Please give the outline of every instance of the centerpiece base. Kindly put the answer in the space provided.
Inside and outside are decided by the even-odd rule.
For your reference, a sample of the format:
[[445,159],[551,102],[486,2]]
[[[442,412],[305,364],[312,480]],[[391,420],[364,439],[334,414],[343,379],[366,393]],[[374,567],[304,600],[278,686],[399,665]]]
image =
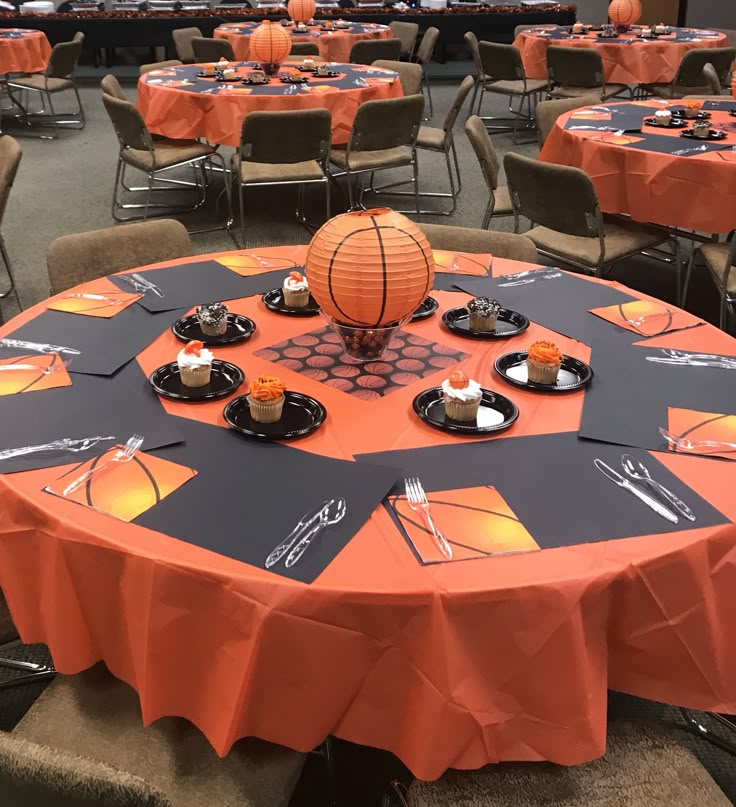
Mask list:
[[345,354],[342,358],[347,361],[360,363],[380,360],[392,341],[394,336],[401,328],[406,320],[386,326],[376,327],[358,327],[346,325],[323,314],[326,321],[333,332],[338,335],[345,349]]

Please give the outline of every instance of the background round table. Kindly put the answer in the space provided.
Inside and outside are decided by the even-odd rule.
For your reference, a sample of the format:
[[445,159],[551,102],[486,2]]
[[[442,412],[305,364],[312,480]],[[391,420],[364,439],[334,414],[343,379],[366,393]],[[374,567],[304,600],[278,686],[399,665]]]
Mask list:
[[[311,41],[316,43],[320,51],[319,56],[328,61],[349,63],[352,45],[359,40],[391,38],[389,26],[372,23],[351,22],[344,28],[334,27],[327,31],[323,27],[325,21],[318,20],[316,24],[308,27],[308,31],[297,31],[295,24],[286,28],[291,34],[295,42]],[[236,58],[243,61],[250,60],[250,36],[260,23],[254,22],[224,24],[214,30],[213,37],[227,39],[232,45]],[[336,20],[331,22],[336,25]]]
[[[736,118],[729,111],[736,106],[731,100],[704,102],[703,108],[710,112],[713,126],[728,132],[725,140],[704,145],[703,141],[681,138],[679,129],[663,129],[644,124],[639,132],[629,130],[637,127],[638,116],[653,116],[657,109],[682,106],[676,102],[653,100],[615,104],[578,110],[560,117],[555,124],[540,153],[540,160],[581,168],[591,177],[603,212],[630,215],[634,220],[708,233],[727,233],[736,227],[736,152],[730,149],[736,145]],[[702,147],[714,150],[677,155],[671,152]],[[615,134],[620,127],[630,129],[622,135]],[[615,131],[606,131],[595,127],[609,127]],[[602,110],[613,110],[612,115]]]
[[50,45],[46,36],[43,32],[30,29],[12,28],[10,29],[0,29],[0,73],[6,74],[13,73],[32,73],[45,71],[51,51]]
[[[192,65],[150,72],[138,80],[138,105],[149,130],[173,139],[204,138],[212,143],[234,146],[239,144],[243,119],[248,112],[324,108],[331,112],[333,144],[340,145],[347,142],[357,109],[364,101],[400,97],[403,93],[397,73],[356,65],[332,64],[330,68],[340,74],[334,78],[310,77],[307,85],[285,84],[273,76],[267,85],[248,86],[238,82],[217,83],[213,78],[197,78],[202,65]],[[255,63],[232,63],[242,77],[247,76]],[[281,72],[286,73],[289,68],[285,63]]]
[[[434,779],[448,768],[475,768],[501,760],[543,760],[577,765],[605,751],[607,689],[697,708],[736,711],[736,646],[728,618],[736,606],[735,463],[578,439],[585,394],[541,395],[507,386],[491,370],[494,358],[540,339],[553,339],[564,353],[595,364],[597,383],[620,384],[627,371],[605,373],[590,346],[536,324],[512,340],[466,340],[444,328],[441,313],[470,299],[453,283],[484,282],[490,256],[436,255],[442,267],[457,264],[459,272],[439,271],[434,283],[439,313],[407,326],[394,354],[361,369],[344,364],[322,320],[280,316],[265,307],[259,294],[281,284],[287,272],[304,261],[306,246],[189,257],[146,274],[179,309],[150,315],[136,302],[110,320],[46,310],[44,301],[3,326],[0,335],[48,341],[82,350],[69,366],[72,386],[0,396],[3,449],[19,439],[18,426],[63,435],[74,417],[80,428],[112,428],[120,419],[152,441],[154,417],[180,431],[178,445],[144,450],[144,460],[165,460],[198,475],[130,523],[42,491],[64,474],[79,474],[79,453],[66,465],[0,474],[0,583],[24,642],[47,642],[59,672],[76,673],[103,659],[112,673],[137,689],[146,723],[165,715],[185,716],[201,729],[221,755],[242,736],[256,736],[307,752],[330,734],[393,752],[420,778]],[[435,504],[470,484],[482,498],[496,489],[513,507],[498,523],[488,539],[520,520],[539,538],[556,532],[544,552],[421,563],[386,507],[378,505],[358,532],[336,547],[334,531],[310,548],[309,561],[320,560],[305,578],[262,563],[293,516],[294,500],[338,460],[341,468],[362,465],[422,476]],[[226,429],[221,412],[229,399],[193,404],[157,399],[146,380],[155,368],[174,359],[182,346],[168,326],[190,308],[195,288],[254,320],[258,328],[248,343],[213,350],[248,375],[279,374],[290,388],[314,396],[327,407],[327,420],[318,432],[288,446],[255,444]],[[430,429],[412,413],[412,399],[457,367],[515,401],[521,414],[510,430],[488,442]],[[524,299],[544,318],[559,299],[566,329],[574,321],[605,335],[602,346],[630,353],[649,327],[634,333],[586,312],[595,303],[628,296],[628,288],[564,274],[529,285],[497,289],[500,300]],[[592,457],[618,458],[624,450],[639,455],[697,511],[698,523],[669,524],[593,470]],[[647,341],[647,350],[658,345],[736,355],[736,341],[708,324]],[[152,341],[114,375],[89,375],[121,344],[137,338],[142,327]],[[251,486],[275,479],[276,509],[249,494]],[[495,259],[494,275],[531,269],[529,265]],[[144,479],[123,473],[133,502]],[[482,517],[467,504],[454,519]],[[701,385],[683,383],[678,389],[701,395]]]
[[583,34],[571,34],[571,27],[559,27],[547,26],[521,32],[514,43],[520,51],[528,78],[547,79],[546,54],[549,45],[594,48],[600,53],[603,62],[605,79],[610,83],[634,84],[669,83],[674,79],[681,60],[687,51],[697,48],[719,48],[728,46],[728,37],[720,32],[682,28],[672,28],[670,34],[644,40],[637,38],[638,25],[634,27],[631,33],[621,35],[615,40],[599,39],[596,30]]

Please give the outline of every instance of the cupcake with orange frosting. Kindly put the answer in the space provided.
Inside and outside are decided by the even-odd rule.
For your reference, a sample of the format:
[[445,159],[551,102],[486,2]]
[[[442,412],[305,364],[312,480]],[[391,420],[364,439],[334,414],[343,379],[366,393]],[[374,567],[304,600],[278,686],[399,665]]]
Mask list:
[[476,419],[482,396],[482,389],[478,383],[467,376],[461,371],[457,370],[450,373],[449,377],[443,381],[442,386],[446,416],[456,421],[471,421]]
[[252,381],[248,398],[250,412],[254,421],[261,423],[273,423],[278,421],[281,417],[285,399],[285,384],[276,376],[259,376]]
[[685,103],[683,112],[683,116],[688,119],[693,119],[697,118],[700,112],[702,102],[698,101],[692,101],[692,100]]
[[288,74],[288,78],[293,82],[301,82],[302,78],[302,74],[299,70],[293,69]]
[[293,270],[285,280],[282,287],[284,302],[287,306],[300,308],[308,305],[310,294],[308,282],[305,276],[300,272]]
[[527,358],[528,378],[530,382],[552,385],[556,382],[563,358],[562,354],[554,343],[547,341],[537,341],[530,345]]
[[177,363],[182,384],[189,387],[201,387],[206,385],[210,382],[213,360],[213,353],[205,348],[203,342],[198,340],[194,340],[187,343],[177,356]]

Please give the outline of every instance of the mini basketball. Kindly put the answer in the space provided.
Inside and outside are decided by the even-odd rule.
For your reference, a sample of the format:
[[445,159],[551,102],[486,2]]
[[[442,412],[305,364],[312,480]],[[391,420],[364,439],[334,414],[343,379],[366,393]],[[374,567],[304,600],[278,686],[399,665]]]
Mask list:
[[250,56],[265,64],[277,64],[283,61],[290,53],[292,41],[291,36],[281,25],[275,25],[266,19],[254,30],[250,38]]
[[434,262],[429,242],[415,223],[401,214],[389,209],[373,209],[339,215],[325,223],[311,241],[304,265],[311,293],[325,314],[340,323],[357,328],[374,328],[396,324],[412,314],[431,289],[434,276]]
[[290,0],[287,4],[287,10],[290,17],[294,22],[307,22],[312,19],[316,11],[316,4],[315,0]]
[[611,22],[618,25],[631,25],[638,21],[642,13],[642,8],[640,0],[612,0],[609,6],[608,13]]

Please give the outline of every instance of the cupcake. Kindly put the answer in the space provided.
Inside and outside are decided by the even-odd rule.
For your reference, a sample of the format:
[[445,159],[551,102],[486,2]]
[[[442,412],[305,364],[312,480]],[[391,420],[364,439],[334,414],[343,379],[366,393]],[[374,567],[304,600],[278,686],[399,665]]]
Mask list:
[[684,104],[683,116],[688,119],[693,119],[697,118],[700,112],[700,108],[701,104],[697,101],[689,101]]
[[303,61],[303,67],[309,69],[313,69],[315,65],[315,62],[313,58],[308,56]]
[[289,71],[288,76],[289,79],[294,82],[300,82],[302,79],[302,75],[300,71],[296,69]]
[[538,341],[529,346],[527,359],[528,379],[531,382],[552,385],[556,382],[563,356],[555,344],[547,341]]
[[196,313],[202,333],[208,336],[215,336],[224,335],[227,330],[227,320],[228,308],[223,304],[218,302],[199,306]]
[[671,111],[665,109],[661,109],[656,111],[654,116],[656,125],[661,126],[670,126],[672,121],[672,115]]
[[330,30],[334,28],[334,22],[327,20],[324,25],[325,29]]
[[640,36],[643,38],[648,38],[646,39],[652,38],[652,30],[649,26],[645,26],[640,29]]
[[223,78],[227,80],[234,80],[238,78],[238,73],[234,68],[226,67],[222,72]]
[[295,28],[299,31],[306,31],[307,29],[307,25],[303,22],[298,22]]
[[215,69],[216,65],[213,63],[203,64],[202,72],[204,76],[211,77],[215,75]]
[[710,135],[711,126],[708,120],[696,120],[693,125],[693,133],[696,137],[704,139],[708,139]]
[[285,399],[285,385],[278,377],[270,376],[259,376],[252,381],[248,399],[250,412],[254,421],[261,423],[273,423],[278,421],[281,417]]
[[228,68],[229,68],[229,63],[223,56],[217,63],[216,68],[217,70],[222,72],[223,71]]
[[205,348],[201,341],[196,340],[188,342],[176,357],[182,384],[189,387],[201,387],[207,385],[210,381],[210,376],[212,368],[213,354]]
[[658,35],[662,35],[667,33],[667,29],[663,22],[658,23],[654,28],[654,32]]
[[481,296],[475,298],[468,303],[466,307],[469,314],[469,326],[471,330],[486,332],[494,331],[496,327],[498,314],[500,310],[500,305],[497,300],[491,298]]
[[461,371],[454,371],[443,381],[442,386],[446,416],[451,419],[459,421],[472,421],[476,419],[482,396],[482,389],[477,382],[469,378]]
[[293,270],[285,280],[282,289],[283,293],[284,303],[289,306],[299,308],[307,306],[310,296],[308,282],[305,276],[301,273]]
[[336,27],[341,28],[348,28],[350,27],[350,23],[346,21],[341,18],[339,18],[336,23]]
[[583,33],[585,29],[584,26],[580,20],[576,21],[572,27],[572,32],[577,34],[582,33]]

